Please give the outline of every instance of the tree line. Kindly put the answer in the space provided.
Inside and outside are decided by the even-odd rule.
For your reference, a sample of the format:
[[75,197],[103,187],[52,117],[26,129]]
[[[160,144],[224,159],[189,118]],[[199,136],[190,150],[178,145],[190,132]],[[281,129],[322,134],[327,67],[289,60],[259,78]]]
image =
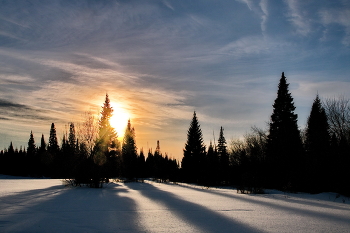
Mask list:
[[238,191],[245,192],[263,193],[263,189],[270,188],[293,192],[300,191],[314,193],[329,191],[350,195],[350,106],[349,101],[343,97],[328,99],[322,102],[317,94],[311,108],[305,130],[299,130],[297,122],[298,115],[294,113],[295,109],[292,95],[289,91],[289,84],[283,72],[278,87],[277,96],[273,105],[273,111],[266,131],[255,127],[240,140],[232,140],[228,146],[223,133],[223,128],[221,127],[217,145],[210,144],[207,150],[204,144],[202,132],[195,111],[187,135],[187,140],[184,151],[184,156],[181,163],[182,173],[182,179],[187,182],[194,182],[205,185],[235,185]]
[[135,131],[129,120],[122,143],[117,140],[117,135],[109,121],[113,112],[107,95],[98,121],[90,114],[86,114],[85,120],[79,125],[77,134],[74,123],[70,124],[69,131],[64,135],[61,145],[57,141],[57,137],[54,123],[52,122],[48,144],[42,134],[40,146],[36,147],[33,134],[31,133],[27,148],[14,149],[11,143],[8,149],[0,151],[0,173],[15,175],[43,176],[55,178],[71,178],[75,185],[87,184],[93,187],[100,187],[102,183],[113,177],[123,177],[128,180],[139,178],[151,177],[164,181],[168,180],[195,183],[208,186],[235,185],[240,192],[263,192],[263,189],[270,188],[288,191],[301,191],[313,193],[329,191],[350,195],[350,185],[348,180],[350,176],[350,101],[342,97],[321,101],[318,94],[313,102],[305,129],[299,130],[297,122],[298,118],[286,78],[282,72],[278,87],[277,96],[274,102],[272,114],[266,130],[252,127],[251,132],[246,134],[243,139],[227,142],[224,135],[224,128],[221,127],[217,143],[210,142],[208,148],[204,143],[203,136],[196,112],[194,112],[187,134],[187,138],[180,167],[178,162],[161,153],[158,140],[155,151],[149,150],[146,158],[142,148],[138,153],[135,138]]
[[102,187],[103,183],[108,182],[110,178],[121,177],[127,180],[131,180],[138,178],[154,177],[163,181],[170,179],[174,180],[177,175],[178,169],[178,162],[174,159],[168,157],[167,154],[163,155],[160,150],[159,140],[154,154],[151,148],[148,152],[146,159],[142,148],[138,154],[136,143],[135,130],[129,119],[122,142],[117,141],[117,134],[110,123],[110,119],[113,113],[108,94],[106,94],[105,101],[100,114],[100,118],[97,122],[95,118],[91,113],[86,113],[84,121],[77,127],[74,123],[70,123],[68,132],[64,133],[61,144],[58,141],[55,123],[51,123],[50,133],[48,142],[45,141],[44,135],[41,135],[40,146],[36,147],[34,136],[31,131],[27,148],[14,149],[12,141],[7,149],[0,151],[0,174],[6,174],[18,176],[46,177],[67,179],[72,185],[80,185],[84,184],[94,187]]

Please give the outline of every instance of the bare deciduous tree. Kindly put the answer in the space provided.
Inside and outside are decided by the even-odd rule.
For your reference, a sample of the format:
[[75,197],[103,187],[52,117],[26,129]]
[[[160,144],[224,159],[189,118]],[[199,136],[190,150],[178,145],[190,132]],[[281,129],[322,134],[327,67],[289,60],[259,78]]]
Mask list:
[[345,96],[340,96],[337,98],[328,98],[324,100],[323,104],[325,109],[329,124],[330,131],[330,135],[331,135],[335,134],[338,139],[344,138],[350,141],[350,100],[344,97]]
[[85,144],[88,150],[89,154],[89,156],[91,155],[98,135],[98,122],[96,118],[92,113],[93,112],[89,111],[84,113],[84,119],[82,123],[78,124],[78,137],[80,142]]

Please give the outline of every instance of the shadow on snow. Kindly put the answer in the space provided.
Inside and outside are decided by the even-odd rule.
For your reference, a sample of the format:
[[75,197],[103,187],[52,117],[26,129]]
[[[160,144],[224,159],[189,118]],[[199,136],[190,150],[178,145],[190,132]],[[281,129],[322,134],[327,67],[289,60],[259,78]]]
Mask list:
[[[262,206],[264,206],[283,211],[290,213],[296,214],[302,216],[307,216],[319,218],[324,220],[337,222],[340,224],[349,224],[350,217],[346,213],[342,216],[332,214],[331,212],[327,211],[327,209],[333,209],[341,211],[348,211],[350,214],[350,209],[349,205],[343,205],[339,203],[334,203],[334,205],[317,203],[309,200],[297,200],[289,198],[284,198],[276,199],[270,198],[276,196],[273,194],[236,194],[232,193],[232,194],[223,193],[216,191],[212,189],[204,189],[199,187],[186,185],[180,185],[181,187],[191,189],[196,191],[208,193],[221,196],[232,199],[232,201],[235,199],[245,202]],[[288,203],[304,205],[311,207],[324,208],[325,210],[321,212],[311,210],[307,207],[301,208],[284,205]],[[252,198],[253,196],[259,199]],[[167,185],[173,185],[172,183]],[[233,189],[232,192],[236,192]]]
[[151,184],[145,183],[125,183],[131,189],[137,190],[144,196],[154,201],[165,205],[168,210],[172,212],[184,221],[194,226],[202,232],[262,232],[260,228],[260,230],[255,229],[233,219],[224,216],[216,212],[205,207],[182,199],[172,193],[158,189],[158,188]]
[[49,187],[49,188],[26,191],[11,195],[1,197],[0,200],[0,232],[93,232],[139,232],[143,230],[138,223],[138,215],[135,202],[131,199],[118,194],[129,192],[115,184],[111,184],[107,187],[102,189],[80,188],[66,188],[62,185]]

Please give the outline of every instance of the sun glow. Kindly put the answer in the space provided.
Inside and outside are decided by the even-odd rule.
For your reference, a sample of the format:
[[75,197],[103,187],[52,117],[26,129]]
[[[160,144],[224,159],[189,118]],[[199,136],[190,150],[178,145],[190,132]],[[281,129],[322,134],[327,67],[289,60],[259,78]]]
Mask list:
[[110,123],[113,128],[114,128],[118,135],[118,138],[122,138],[125,132],[128,120],[130,119],[130,115],[126,109],[120,104],[111,102],[111,106],[113,109],[113,114],[110,120]]

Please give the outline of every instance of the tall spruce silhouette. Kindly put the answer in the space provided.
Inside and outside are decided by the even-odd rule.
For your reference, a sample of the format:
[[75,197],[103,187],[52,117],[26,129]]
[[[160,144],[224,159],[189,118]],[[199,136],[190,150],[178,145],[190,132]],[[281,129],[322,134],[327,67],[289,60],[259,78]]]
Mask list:
[[219,158],[220,164],[220,168],[221,178],[220,176],[221,181],[228,181],[229,171],[229,156],[227,152],[227,146],[226,139],[225,139],[223,131],[224,131],[223,127],[221,127],[220,130],[219,138],[218,139],[217,151]]
[[97,140],[94,148],[93,157],[94,162],[99,166],[105,164],[107,161],[108,156],[109,158],[110,151],[116,147],[116,143],[117,135],[114,128],[111,126],[110,121],[111,118],[113,113],[113,109],[110,104],[110,100],[108,94],[106,94],[105,101],[102,107],[100,118],[98,123],[99,127],[99,131]]
[[280,189],[285,188],[289,189],[293,188],[297,188],[298,182],[300,178],[298,175],[300,168],[301,158],[303,149],[300,134],[297,123],[297,114],[294,113],[295,108],[293,99],[288,89],[289,85],[283,71],[278,87],[277,97],[273,105],[273,111],[269,125],[269,133],[267,141],[267,154],[268,184]]
[[75,129],[75,127],[73,122],[72,121],[69,125],[69,132],[68,137],[65,142],[66,150],[64,154],[64,164],[66,169],[67,169],[65,173],[71,177],[75,177],[74,173],[76,172],[76,168],[78,160],[79,147],[78,147]]
[[52,156],[47,153],[47,144],[44,137],[44,134],[42,134],[40,142],[40,146],[38,150],[38,155],[40,162],[39,174],[46,176],[47,176],[51,175],[52,169],[51,170],[52,164]]
[[36,147],[34,137],[32,132],[31,130],[29,141],[28,140],[27,154],[29,157],[33,157],[35,155],[36,151]]
[[184,156],[181,163],[184,177],[185,180],[191,182],[202,182],[204,170],[205,166],[204,167],[206,153],[206,149],[203,141],[203,137],[201,129],[195,111],[187,134],[187,140],[184,151]]
[[51,124],[50,133],[48,146],[48,150],[51,154],[55,155],[59,152],[59,148],[57,136],[56,131],[55,124],[53,123]]
[[46,151],[46,146],[47,146],[44,138],[44,134],[43,133],[41,139],[40,143],[39,152],[41,153]]
[[325,175],[325,172],[331,161],[328,157],[330,150],[330,143],[329,126],[325,110],[322,106],[321,102],[318,95],[317,95],[313,103],[310,114],[307,121],[307,125],[305,135],[306,137],[305,142],[305,146],[307,158],[307,163],[308,167],[306,168],[307,174],[309,178],[309,183],[312,187],[306,187],[309,191],[314,192],[318,192],[322,187],[320,186],[329,186],[329,181],[328,179],[329,175]]
[[31,175],[36,175],[37,171],[39,167],[39,161],[37,157],[37,149],[35,143],[34,136],[31,130],[30,137],[28,142],[27,153],[27,168],[29,169],[25,169]]
[[122,172],[125,177],[129,179],[131,179],[135,178],[137,171],[136,172],[137,166],[137,150],[135,138],[135,130],[131,125],[131,123],[129,119],[128,122],[127,127],[126,129],[123,140],[122,149],[122,158],[123,168]]
[[93,151],[90,157],[91,165],[92,166],[91,170],[92,182],[91,186],[96,188],[101,187],[104,180],[108,180],[116,172],[111,170],[116,170],[115,158],[115,154],[117,135],[113,127],[111,126],[110,121],[113,113],[113,109],[110,104],[110,100],[108,94],[106,93],[105,101],[102,107],[100,114],[100,118],[98,122],[98,137],[95,144]]
[[113,146],[114,141],[117,137],[117,135],[114,128],[110,125],[110,120],[113,114],[113,109],[110,104],[110,100],[108,94],[106,94],[104,105],[102,107],[101,114],[99,122],[99,137],[98,141],[105,151],[109,150],[107,149]]
[[15,152],[12,141],[11,140],[10,146],[8,148],[7,152],[12,155],[12,154],[16,153]]
[[68,143],[70,149],[72,153],[74,153],[77,147],[77,140],[76,136],[75,127],[73,122],[71,122],[69,128],[70,126],[69,130]]

